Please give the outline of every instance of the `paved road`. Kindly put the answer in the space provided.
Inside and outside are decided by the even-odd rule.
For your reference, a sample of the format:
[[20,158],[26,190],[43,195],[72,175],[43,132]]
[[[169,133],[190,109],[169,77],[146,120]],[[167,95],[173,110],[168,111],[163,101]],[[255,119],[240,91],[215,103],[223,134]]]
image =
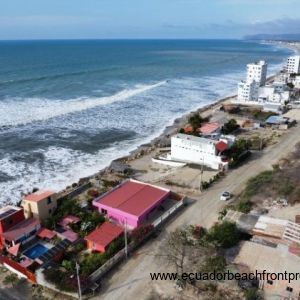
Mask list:
[[162,252],[162,244],[167,232],[172,230],[177,227],[189,224],[201,224],[209,228],[213,223],[217,221],[218,213],[226,204],[218,199],[222,191],[227,190],[235,194],[240,193],[244,187],[247,180],[261,172],[272,167],[278,160],[289,152],[293,151],[295,144],[300,141],[299,128],[295,126],[280,139],[279,143],[269,147],[259,154],[255,154],[256,159],[252,159],[247,163],[235,170],[230,171],[227,176],[201,195],[197,194],[189,195],[196,201],[189,206],[179,215],[166,225],[162,233],[157,238],[150,241],[143,247],[131,258],[117,269],[114,273],[101,294],[94,298],[107,300],[122,299],[143,299],[151,289],[152,285],[149,276],[149,272],[154,272],[165,271],[165,267],[162,262],[156,255]]

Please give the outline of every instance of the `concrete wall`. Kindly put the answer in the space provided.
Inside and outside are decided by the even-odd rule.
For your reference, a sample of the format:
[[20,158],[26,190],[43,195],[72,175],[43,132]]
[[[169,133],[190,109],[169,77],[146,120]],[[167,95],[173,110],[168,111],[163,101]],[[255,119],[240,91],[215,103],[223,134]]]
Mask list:
[[215,143],[211,142],[212,143],[206,142],[210,140],[208,140],[205,142],[188,141],[174,136],[171,141],[172,144],[171,149],[171,159],[177,161],[181,161],[191,163],[199,164],[203,164],[213,169],[217,170],[220,168],[220,164],[222,164],[221,157],[216,155]]

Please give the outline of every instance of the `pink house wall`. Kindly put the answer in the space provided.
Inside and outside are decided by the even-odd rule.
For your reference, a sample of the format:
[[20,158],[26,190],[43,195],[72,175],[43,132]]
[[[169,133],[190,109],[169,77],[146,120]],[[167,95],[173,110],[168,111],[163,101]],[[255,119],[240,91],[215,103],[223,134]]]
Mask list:
[[141,225],[145,220],[150,213],[151,212],[155,209],[168,197],[170,193],[165,196],[161,198],[152,206],[146,210],[139,216],[132,215],[128,213],[121,211],[118,209],[110,207],[106,205],[101,204],[100,202],[94,201],[93,203],[100,213],[102,213],[102,209],[106,210],[107,212],[108,217],[122,225],[125,225],[125,221],[127,225],[127,226],[133,229]]

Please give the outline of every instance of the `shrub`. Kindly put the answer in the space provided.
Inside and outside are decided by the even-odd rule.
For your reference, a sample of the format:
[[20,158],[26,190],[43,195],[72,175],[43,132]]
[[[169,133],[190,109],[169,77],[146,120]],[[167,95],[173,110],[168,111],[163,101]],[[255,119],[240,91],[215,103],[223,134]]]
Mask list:
[[99,191],[98,191],[94,189],[92,189],[88,190],[88,194],[87,192],[88,196],[90,196],[91,198],[95,198],[99,197],[100,194]]
[[202,266],[201,271],[204,272],[211,273],[215,271],[216,272],[224,272],[226,265],[226,261],[224,257],[222,256],[215,256],[213,257],[208,257],[205,261],[204,265]]
[[136,228],[132,231],[131,235],[130,235],[133,242],[136,243],[137,243],[143,240],[146,235],[152,231],[154,227],[153,226],[152,224],[148,225],[147,225]]
[[258,289],[256,288],[252,288],[248,290],[243,291],[245,292],[244,293],[246,300],[255,300],[264,299],[261,296],[261,295]]
[[19,279],[17,275],[13,273],[14,274],[10,274],[5,277],[3,281],[4,284],[9,285],[9,284],[13,286],[19,281]]
[[251,211],[253,204],[250,200],[243,200],[239,202],[236,207],[237,210],[243,213],[249,213]]
[[214,242],[218,247],[225,248],[229,248],[235,245],[239,242],[240,237],[240,233],[237,228],[235,224],[230,222],[224,221],[226,222],[219,223],[213,226],[209,231],[207,235],[208,242],[209,241]]
[[190,116],[188,121],[191,126],[193,127],[193,131],[196,132],[198,128],[200,128],[202,124],[209,121],[209,117],[207,117],[203,118],[203,117],[198,114],[200,113],[196,113]]
[[246,188],[243,194],[243,199],[244,197],[247,201],[249,199],[256,194],[258,190],[264,187],[265,187],[266,184],[272,182],[274,175],[274,171],[272,170],[267,170],[254,177],[250,178],[247,183]]
[[229,134],[240,128],[240,125],[238,125],[236,120],[235,119],[231,119],[226,123],[224,124],[221,130],[223,134]]
[[84,258],[84,260],[82,261],[80,270],[83,275],[89,275],[100,267],[107,261],[107,257],[105,255],[98,253],[91,253],[91,254]]

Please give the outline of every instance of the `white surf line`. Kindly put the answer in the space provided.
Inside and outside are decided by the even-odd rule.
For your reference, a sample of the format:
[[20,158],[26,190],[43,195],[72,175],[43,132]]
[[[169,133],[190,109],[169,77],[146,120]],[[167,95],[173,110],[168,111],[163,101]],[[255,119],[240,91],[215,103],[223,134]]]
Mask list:
[[139,94],[154,89],[167,83],[167,81],[162,81],[152,85],[139,85],[132,89],[126,89],[111,96],[103,97],[84,98],[84,97],[71,100],[56,100],[32,98],[23,101],[5,102],[0,102],[0,127],[23,125],[37,121],[41,121],[60,116],[89,109],[100,106],[112,104],[112,103],[122,101]]

